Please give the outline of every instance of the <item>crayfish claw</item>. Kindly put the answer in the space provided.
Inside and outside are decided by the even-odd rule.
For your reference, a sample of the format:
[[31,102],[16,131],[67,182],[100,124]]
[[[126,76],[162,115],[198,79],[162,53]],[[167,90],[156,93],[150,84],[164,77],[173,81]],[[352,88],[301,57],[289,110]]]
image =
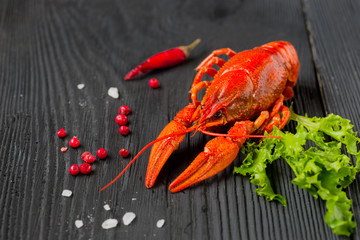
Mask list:
[[205,147],[204,152],[200,153],[195,159],[182,174],[175,179],[169,186],[169,190],[174,193],[182,190],[196,183],[204,180],[216,174],[224,169],[233,162],[239,152],[239,148],[238,144],[230,139],[222,137],[216,137],[208,142]]
[[183,109],[176,115],[175,119],[170,122],[162,131],[157,139],[164,138],[164,139],[155,143],[152,148],[149,160],[145,182],[145,186],[150,189],[154,184],[162,168],[172,153],[177,149],[179,145],[183,140],[187,132],[194,130],[191,128],[189,128],[191,124],[191,119],[196,109],[196,105],[190,104]]
[[[233,138],[225,137],[216,137],[211,140],[205,145],[204,152],[200,153],[184,172],[177,177],[169,186],[169,190],[173,193],[180,191],[196,183],[204,180],[218,173],[223,170],[232,163],[237,156],[240,148],[246,140],[246,137]],[[238,122],[229,130],[229,134],[240,136],[250,134],[253,127],[253,123],[250,121],[241,121],[243,122]]]
[[[178,147],[180,143],[184,138],[186,133],[176,136],[169,137],[159,142],[155,143],[151,151],[145,181],[145,186],[150,189],[154,184],[156,179],[167,160],[170,156]],[[167,134],[171,131],[175,131],[174,132],[187,129],[180,123],[175,121],[171,121],[159,136],[160,137]]]

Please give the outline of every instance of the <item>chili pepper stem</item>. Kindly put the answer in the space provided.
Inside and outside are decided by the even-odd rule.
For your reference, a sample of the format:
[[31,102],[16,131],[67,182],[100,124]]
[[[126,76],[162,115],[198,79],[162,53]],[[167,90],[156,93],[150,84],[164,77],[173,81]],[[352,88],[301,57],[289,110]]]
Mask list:
[[179,47],[185,54],[187,58],[192,50],[193,49],[201,42],[201,39],[196,39],[195,41],[190,44],[186,46],[181,46]]

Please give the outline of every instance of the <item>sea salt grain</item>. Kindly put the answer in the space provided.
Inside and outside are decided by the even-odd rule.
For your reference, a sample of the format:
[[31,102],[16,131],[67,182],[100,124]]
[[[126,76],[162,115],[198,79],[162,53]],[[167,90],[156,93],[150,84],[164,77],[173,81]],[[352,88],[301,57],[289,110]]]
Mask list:
[[93,223],[95,219],[93,215],[91,214],[90,214],[86,217],[88,217],[89,221]]
[[103,206],[106,211],[109,211],[110,209],[110,208],[109,204],[107,204]]
[[77,87],[79,90],[83,89],[85,86],[85,84],[78,84]]
[[72,191],[65,189],[64,191],[63,189],[62,196],[66,197],[70,197],[72,195]]
[[134,220],[136,216],[135,213],[131,212],[126,212],[128,213],[124,213],[126,214],[124,215],[122,220],[123,220],[124,225],[128,225]]
[[113,98],[115,99],[119,98],[119,93],[117,88],[115,87],[110,87],[108,90],[108,95]]
[[161,219],[157,221],[156,225],[158,228],[162,228],[165,222],[165,220],[163,219]]
[[75,226],[78,228],[84,227],[82,226],[84,225],[82,220],[76,220],[75,222]]
[[118,223],[118,220],[116,219],[109,219],[105,220],[102,224],[102,228],[105,229],[110,229],[116,227]]

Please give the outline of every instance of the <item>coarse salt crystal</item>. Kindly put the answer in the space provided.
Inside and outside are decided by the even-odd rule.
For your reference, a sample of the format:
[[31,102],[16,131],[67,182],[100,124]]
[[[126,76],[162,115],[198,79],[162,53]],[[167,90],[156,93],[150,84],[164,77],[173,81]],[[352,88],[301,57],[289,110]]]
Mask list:
[[107,204],[103,206],[106,211],[110,210],[110,208],[109,204]]
[[76,220],[75,222],[75,226],[78,228],[84,227],[82,226],[84,225],[82,220]]
[[105,220],[102,224],[102,228],[104,229],[108,229],[116,227],[118,223],[118,220],[116,219],[109,219]]
[[85,86],[85,84],[78,84],[77,87],[79,90],[83,89]]
[[124,225],[128,225],[134,220],[136,216],[135,213],[131,212],[126,212],[128,213],[124,213],[126,214],[124,215],[122,220],[123,220]]
[[83,107],[87,105],[87,102],[84,100],[80,100],[79,103],[78,103],[80,107]]
[[62,196],[66,197],[70,197],[72,195],[72,191],[70,190],[65,189],[64,191],[63,189]]
[[158,228],[162,228],[165,222],[165,220],[163,219],[161,219],[157,221],[156,225]]
[[91,223],[92,222],[93,223],[95,219],[92,214],[90,214],[87,216]]
[[108,95],[111,97],[116,99],[119,98],[119,93],[117,88],[115,87],[110,87],[108,90]]

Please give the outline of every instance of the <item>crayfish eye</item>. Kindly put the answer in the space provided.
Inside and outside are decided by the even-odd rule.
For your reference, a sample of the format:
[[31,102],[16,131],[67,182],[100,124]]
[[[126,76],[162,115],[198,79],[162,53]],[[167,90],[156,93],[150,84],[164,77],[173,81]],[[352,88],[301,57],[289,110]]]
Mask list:
[[201,105],[201,109],[205,108],[204,107],[204,105]]
[[216,118],[220,118],[222,115],[222,113],[218,111],[219,112],[217,112],[212,116]]

